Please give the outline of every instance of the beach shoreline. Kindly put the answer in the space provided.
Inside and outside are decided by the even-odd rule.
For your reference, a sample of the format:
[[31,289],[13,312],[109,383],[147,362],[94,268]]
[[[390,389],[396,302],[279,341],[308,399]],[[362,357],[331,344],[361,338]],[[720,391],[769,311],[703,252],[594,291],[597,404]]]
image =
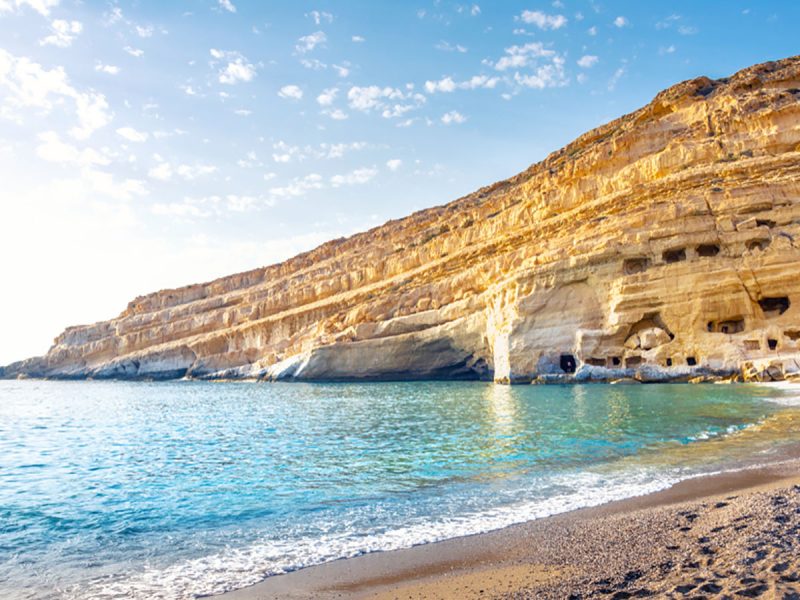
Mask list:
[[[259,584],[217,596],[223,600],[362,598],[543,598],[592,597],[625,598],[650,596],[679,597],[706,586],[700,597],[716,597],[714,590],[743,591],[744,597],[793,598],[800,588],[796,578],[800,563],[800,550],[773,524],[789,530],[795,539],[800,528],[800,447],[794,447],[775,463],[684,480],[665,490],[559,514],[492,531],[392,551],[372,553],[325,563],[269,578]],[[763,556],[761,546],[774,546],[787,543],[785,550]],[[783,498],[787,504],[775,504],[775,498]],[[748,556],[738,556],[757,546]]]

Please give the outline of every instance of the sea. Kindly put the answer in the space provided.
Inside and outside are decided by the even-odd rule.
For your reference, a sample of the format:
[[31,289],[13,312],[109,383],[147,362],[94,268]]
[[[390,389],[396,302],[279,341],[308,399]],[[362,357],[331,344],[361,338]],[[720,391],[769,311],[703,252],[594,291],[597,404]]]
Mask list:
[[251,585],[272,576],[324,562],[493,530],[533,519],[665,489],[679,481],[711,473],[752,468],[782,460],[800,440],[800,388],[776,385],[633,385],[507,386],[476,382],[337,383],[22,381],[0,381],[0,597],[12,599],[185,599],[217,594]]

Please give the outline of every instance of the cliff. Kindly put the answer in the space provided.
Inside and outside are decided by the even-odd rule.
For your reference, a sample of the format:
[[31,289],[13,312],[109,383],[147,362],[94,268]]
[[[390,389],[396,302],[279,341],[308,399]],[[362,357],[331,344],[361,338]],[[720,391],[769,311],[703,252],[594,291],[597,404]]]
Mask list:
[[696,78],[665,90],[648,105],[588,133],[518,175],[443,206],[425,210],[346,239],[335,240],[285,262],[209,282],[137,297],[116,319],[63,331],[46,355],[6,366],[4,377],[346,379],[483,378],[502,382],[636,378],[643,381],[686,379],[714,374],[777,379],[800,370],[800,57],[750,67],[727,79]]

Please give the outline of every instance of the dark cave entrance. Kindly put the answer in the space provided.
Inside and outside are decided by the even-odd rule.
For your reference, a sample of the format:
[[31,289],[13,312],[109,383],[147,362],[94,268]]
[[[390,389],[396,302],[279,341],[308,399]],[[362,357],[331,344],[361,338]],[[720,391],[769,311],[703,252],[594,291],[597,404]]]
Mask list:
[[562,370],[566,373],[575,373],[576,369],[576,360],[574,356],[570,354],[562,354],[560,357],[560,366]]

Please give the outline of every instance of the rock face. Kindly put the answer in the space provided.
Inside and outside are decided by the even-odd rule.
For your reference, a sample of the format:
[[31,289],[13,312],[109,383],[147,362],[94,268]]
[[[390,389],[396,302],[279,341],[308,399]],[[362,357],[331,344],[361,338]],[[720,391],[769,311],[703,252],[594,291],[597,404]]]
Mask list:
[[483,378],[503,382],[636,379],[645,381],[701,379],[710,375],[730,375],[748,379],[780,379],[800,370],[800,57],[750,67],[725,80],[698,78],[667,89],[645,107],[590,132],[518,175],[440,207],[422,211],[350,238],[332,241],[283,263],[199,284],[138,297],[114,320],[66,329],[45,356],[7,366],[3,376],[123,378],[165,378],[366,379]]

